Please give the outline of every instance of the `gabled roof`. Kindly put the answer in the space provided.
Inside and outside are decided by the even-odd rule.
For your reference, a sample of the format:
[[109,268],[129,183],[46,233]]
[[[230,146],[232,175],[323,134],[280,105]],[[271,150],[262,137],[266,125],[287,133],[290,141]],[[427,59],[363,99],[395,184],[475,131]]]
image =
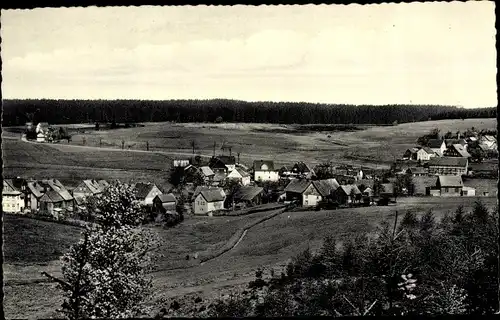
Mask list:
[[140,199],[146,198],[146,197],[153,188],[155,185],[151,183],[137,183],[136,185],[135,183],[134,189],[136,197]]
[[225,180],[227,176],[228,175],[223,172],[218,172],[214,174],[213,181],[215,182],[219,182],[224,180],[224,178]]
[[463,145],[459,144],[453,144],[452,146],[462,157],[467,158],[471,157],[471,156],[465,149]]
[[96,194],[102,192],[100,187],[96,180],[85,180],[81,183],[83,184],[94,194]]
[[230,173],[229,174],[230,176],[232,172],[235,171],[242,177],[246,177],[250,176],[250,174],[244,170],[240,168],[237,168]]
[[305,173],[311,172],[310,168],[303,162],[296,162],[292,168],[292,172]]
[[197,186],[192,196],[192,200],[194,200],[198,195],[199,194],[203,191],[210,190],[216,190],[221,193],[221,196],[225,197],[225,193],[223,189],[222,188],[218,188],[206,186]]
[[214,173],[212,169],[208,166],[203,166],[199,168],[203,175],[207,176],[207,177],[215,175],[214,174]]
[[163,203],[176,202],[176,197],[171,193],[167,194],[162,194],[155,196]]
[[337,181],[336,179],[326,179],[324,180],[318,180],[312,181],[313,186],[317,189],[321,196],[325,197],[328,196],[340,186]]
[[49,190],[41,197],[40,201],[45,202],[52,202],[50,203],[60,202],[64,201],[64,200],[61,195],[57,192],[53,190]]
[[37,198],[39,198],[43,196],[43,192],[44,190],[42,186],[40,185],[35,181],[32,181],[27,183],[27,187],[30,192]]
[[428,154],[433,154],[437,153],[435,152],[429,147],[424,147],[422,148],[418,151],[422,150],[426,152]]
[[184,171],[191,170],[197,170],[197,167],[193,165],[190,164],[188,165],[185,167],[184,166]]
[[429,166],[441,166],[460,167],[466,167],[467,163],[468,163],[467,158],[459,157],[432,157],[429,162]]
[[299,193],[303,193],[309,186],[311,183],[311,181],[304,179],[292,179],[285,188],[284,190],[287,192]]
[[97,182],[99,185],[101,189],[101,190],[105,190],[110,184],[105,180],[98,180]]
[[444,141],[445,140],[437,139],[429,139],[427,146],[431,148],[440,148],[442,145]]
[[234,198],[237,200],[249,201],[253,200],[256,196],[263,192],[263,188],[262,187],[252,186],[243,186],[239,188],[239,190],[235,193]]
[[497,140],[494,136],[490,135],[486,135],[482,136],[482,139],[487,141],[496,142]]
[[445,139],[446,147],[451,146],[455,144],[459,144],[463,146],[467,145],[467,141],[466,143],[465,139]]
[[19,191],[13,184],[12,180],[10,179],[4,179],[3,182],[3,193],[6,192],[10,192]]
[[361,194],[361,192],[357,186],[353,184],[349,184],[347,185],[340,185],[340,187],[336,190],[342,190],[346,195],[350,195],[352,191],[356,194]]
[[463,182],[461,177],[459,176],[438,176],[436,183],[436,184],[440,183],[438,184],[442,187],[459,187],[463,186]]
[[204,190],[200,192],[200,193],[204,199],[208,202],[210,202],[223,201],[225,197],[223,195],[220,190],[214,189],[210,189],[212,190]]
[[406,153],[408,151],[411,153],[416,153],[421,149],[418,147],[413,147],[408,149],[404,152]]
[[422,174],[427,173],[427,170],[423,167],[411,167],[406,170],[407,173],[416,174]]
[[255,160],[254,163],[253,167],[255,171],[274,171],[274,162],[271,160]]

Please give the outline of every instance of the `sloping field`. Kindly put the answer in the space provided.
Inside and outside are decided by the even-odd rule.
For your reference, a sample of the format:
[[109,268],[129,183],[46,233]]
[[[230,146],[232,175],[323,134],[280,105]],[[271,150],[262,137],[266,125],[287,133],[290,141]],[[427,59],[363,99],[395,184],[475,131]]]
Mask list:
[[[145,150],[148,142],[150,150],[192,153],[191,142],[195,141],[195,154],[212,155],[214,143],[216,143],[216,154],[221,153],[220,147],[224,143],[230,147],[235,156],[239,151],[241,161],[250,165],[255,159],[273,159],[279,165],[292,163],[298,161],[305,161],[312,164],[328,161],[335,161],[368,166],[385,165],[394,160],[394,156],[400,156],[406,148],[413,146],[419,136],[427,133],[434,128],[439,128],[442,133],[461,131],[473,127],[479,129],[496,129],[496,118],[483,119],[445,120],[408,123],[392,126],[363,126],[354,131],[323,130],[325,131],[305,130],[293,125],[234,123],[213,124],[201,123],[145,123],[144,127],[103,131],[91,131],[73,136],[73,144],[82,145],[84,137],[87,145],[98,146],[100,142],[104,146],[120,148],[122,140],[133,149]],[[224,151],[229,154],[229,148]]]
[[115,150],[103,150],[96,148],[87,148],[67,147],[56,144],[44,144],[30,143],[20,140],[4,139],[2,143],[4,167],[4,176],[19,176],[27,178],[56,178],[72,186],[84,179],[108,179],[112,180],[119,179],[125,182],[134,181],[150,181],[167,187],[168,170],[171,165],[172,158],[161,154],[142,152],[134,152]]

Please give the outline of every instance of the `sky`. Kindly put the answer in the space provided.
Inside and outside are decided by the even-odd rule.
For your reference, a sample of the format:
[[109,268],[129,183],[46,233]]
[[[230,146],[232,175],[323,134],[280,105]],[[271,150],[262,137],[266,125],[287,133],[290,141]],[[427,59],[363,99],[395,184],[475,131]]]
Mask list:
[[1,10],[1,23],[3,75],[2,94],[4,98],[119,99],[196,99],[225,98],[252,101],[292,101],[357,104],[436,104],[469,107],[497,107],[496,82],[495,15],[493,2],[473,1],[469,2],[441,2],[364,5],[248,6],[170,6],[59,8],[42,8],[31,10]]

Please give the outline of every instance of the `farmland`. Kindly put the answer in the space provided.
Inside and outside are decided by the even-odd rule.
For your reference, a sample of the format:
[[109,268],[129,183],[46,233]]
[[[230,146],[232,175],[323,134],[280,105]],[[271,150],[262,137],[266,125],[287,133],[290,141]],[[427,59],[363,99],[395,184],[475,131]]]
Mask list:
[[[496,129],[496,118],[483,119],[445,120],[408,123],[392,126],[361,126],[356,130],[339,130],[334,126],[328,130],[328,126],[322,126],[320,132],[315,128],[296,125],[230,123],[215,124],[201,123],[144,123],[144,127],[96,131],[87,127],[75,133],[69,147],[66,141],[54,145],[28,146],[17,140],[5,140],[4,153],[7,174],[17,174],[34,164],[39,167],[42,163],[47,173],[58,173],[50,170],[50,165],[61,165],[76,166],[83,171],[85,167],[112,169],[124,172],[110,172],[112,177],[129,176],[142,178],[157,175],[148,171],[167,169],[173,156],[184,157],[192,155],[192,143],[195,143],[195,154],[212,156],[216,144],[215,153],[229,153],[228,146],[235,157],[239,152],[242,163],[251,164],[254,160],[265,159],[274,160],[277,165],[289,164],[299,161],[315,164],[327,161],[372,167],[386,167],[408,148],[414,146],[418,137],[429,132],[432,128],[440,128],[442,132],[462,130],[473,127],[479,129]],[[145,151],[131,154],[127,153],[128,149]],[[123,140],[125,151],[119,151],[122,145]],[[224,143],[226,150],[219,150]],[[142,169],[144,177],[139,173]]]

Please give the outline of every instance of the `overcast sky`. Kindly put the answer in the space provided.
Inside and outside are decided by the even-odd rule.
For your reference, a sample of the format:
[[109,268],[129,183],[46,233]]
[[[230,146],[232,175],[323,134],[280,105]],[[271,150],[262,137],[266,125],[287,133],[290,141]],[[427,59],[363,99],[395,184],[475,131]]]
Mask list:
[[470,107],[491,107],[497,105],[496,83],[495,15],[493,2],[448,2],[370,5],[247,6],[229,6],[225,7],[189,6],[168,7],[46,8],[31,10],[2,10],[1,23],[3,74],[2,93],[4,98],[133,99],[231,98],[252,101],[264,100],[362,104],[440,104]]

